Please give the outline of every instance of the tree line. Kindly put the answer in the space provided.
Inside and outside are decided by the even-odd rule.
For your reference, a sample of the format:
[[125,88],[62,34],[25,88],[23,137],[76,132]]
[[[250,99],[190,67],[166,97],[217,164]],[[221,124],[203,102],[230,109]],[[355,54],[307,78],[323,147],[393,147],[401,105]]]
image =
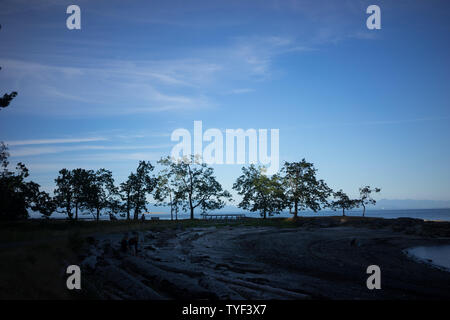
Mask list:
[[[37,183],[25,179],[30,175],[24,163],[18,163],[15,172],[8,169],[8,154],[6,144],[0,143],[1,170],[0,175],[0,219],[5,220],[24,219],[28,217],[28,209],[39,212],[45,217],[49,217],[55,212],[63,213],[71,220],[78,220],[80,212],[91,214],[98,221],[103,214],[109,214],[111,221],[120,216],[129,220],[137,220],[143,217],[142,213],[147,211],[147,197],[152,196],[156,204],[170,207],[171,219],[177,219],[179,210],[190,212],[190,219],[194,219],[196,209],[204,213],[209,211],[223,208],[227,201],[232,201],[231,193],[224,189],[215,177],[213,168],[202,162],[199,157],[186,157],[179,161],[174,161],[168,157],[161,159],[156,163],[162,167],[157,174],[153,173],[155,167],[148,161],[139,161],[137,168],[130,173],[126,181],[116,185],[111,171],[106,169],[90,170],[79,168],[71,170],[65,168],[60,170],[55,180],[56,187],[52,196],[41,189]],[[300,211],[309,210],[316,212],[325,208],[344,211],[363,206],[364,214],[366,206],[375,202],[371,195],[381,190],[367,186],[360,188],[360,198],[352,199],[341,190],[335,192],[322,180],[317,178],[317,171],[312,163],[303,160],[296,162],[285,162],[280,173],[268,177],[264,167],[252,165],[242,167],[242,173],[233,184],[233,188],[242,198],[237,207],[253,212],[258,212],[264,218],[288,210],[296,219]]]
[[[204,212],[223,208],[227,202],[232,200],[231,194],[216,180],[213,168],[203,164],[197,156],[186,157],[180,161],[173,161],[168,157],[160,159],[158,163],[163,169],[156,175],[152,174],[154,167],[149,161],[140,161],[135,171],[130,173],[126,181],[117,186],[111,171],[106,169],[90,170],[79,168],[71,170],[65,169],[60,170],[55,181],[56,186],[53,196],[40,189],[39,184],[27,180],[30,172],[23,163],[19,162],[14,171],[9,170],[8,153],[7,145],[0,141],[0,220],[15,220],[29,218],[28,209],[41,213],[47,219],[55,212],[65,213],[70,220],[77,220],[81,211],[90,213],[97,221],[106,211],[113,220],[118,214],[129,220],[137,220],[147,208],[147,196],[152,195],[157,205],[165,205],[170,207],[171,219],[176,219],[180,210],[188,211],[192,220],[196,209]],[[242,198],[237,207],[254,212],[259,212],[263,219],[288,209],[297,219],[299,211],[310,210],[316,212],[327,207],[336,210],[342,210],[342,215],[347,210],[362,206],[364,216],[367,205],[376,204],[371,195],[381,190],[367,186],[360,188],[360,197],[352,200],[341,190],[335,192],[322,180],[317,178],[315,166],[303,159],[298,162],[285,162],[280,173],[270,177],[265,174],[265,168],[252,165],[242,168],[242,173],[233,184],[233,188]],[[0,110],[9,106],[10,102],[17,96],[17,91],[0,96]]]

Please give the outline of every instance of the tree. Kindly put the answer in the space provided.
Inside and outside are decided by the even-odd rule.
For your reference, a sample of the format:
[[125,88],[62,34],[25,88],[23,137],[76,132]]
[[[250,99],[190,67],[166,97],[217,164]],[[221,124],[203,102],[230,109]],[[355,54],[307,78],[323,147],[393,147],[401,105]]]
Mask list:
[[345,210],[349,210],[353,208],[358,207],[359,203],[359,200],[351,199],[341,189],[333,194],[333,195],[336,200],[333,201],[330,206],[333,210],[342,209],[343,216],[345,216]]
[[271,216],[275,213],[279,214],[285,207],[286,201],[282,184],[282,179],[277,175],[272,175],[272,177],[268,177],[265,173],[265,167],[256,167],[252,164],[248,168],[243,166],[242,170],[243,174],[239,177],[233,185],[233,189],[237,191],[239,195],[243,196],[243,200],[239,203],[238,207],[254,212],[259,211],[261,216],[265,219],[267,215]]
[[114,180],[112,176],[112,172],[103,168],[96,171],[90,171],[89,178],[89,183],[85,185],[84,191],[86,195],[86,206],[91,212],[95,212],[95,217],[98,222],[100,217],[102,210],[107,208],[111,208],[111,202],[114,198],[114,197],[118,192],[117,188],[114,185]]
[[359,201],[363,208],[363,217],[365,216],[366,206],[367,205],[375,205],[377,201],[373,199],[371,195],[373,193],[377,193],[381,191],[381,189],[380,188],[376,188],[372,189],[370,186],[366,186],[359,189],[360,193],[360,197]]
[[156,184],[156,180],[151,178],[150,173],[154,168],[150,162],[140,161],[136,170],[136,173],[132,176],[131,181],[133,193],[132,200],[134,207],[134,220],[137,220],[142,211],[143,210],[147,210],[146,207],[147,201],[146,196],[152,192]]
[[135,173],[130,173],[128,180],[120,184],[120,195],[123,202],[124,200],[124,209],[127,214],[127,220],[130,220],[130,214],[132,207],[134,210],[134,214],[133,219],[136,221],[143,210],[147,210],[146,206],[147,202],[146,196],[151,193],[155,187],[156,183],[156,180],[150,176],[150,172],[154,170],[153,166],[150,162],[140,161]]
[[167,169],[164,169],[158,174],[156,186],[154,192],[154,198],[157,202],[156,205],[170,206],[171,221],[173,220],[173,216],[175,212],[175,219],[178,220],[178,212],[181,205],[179,198],[176,197],[174,187],[176,184],[174,180],[174,176],[168,174]]
[[71,171],[71,180],[70,182],[72,187],[71,189],[73,193],[72,195],[73,205],[75,209],[75,220],[78,220],[78,215],[79,209],[86,206],[88,196],[86,193],[87,188],[89,187],[90,179],[89,179],[93,172],[92,170],[87,170],[80,168],[78,168]]
[[[14,98],[16,97],[18,93],[15,91],[14,91],[9,94],[5,93],[2,98],[1,96],[0,99],[0,110],[7,107],[13,99]],[[1,26],[0,24],[0,28],[1,30]],[[0,69],[1,71],[1,66]]]
[[132,182],[135,178],[133,173],[131,173],[128,178],[128,180],[120,184],[120,195],[121,199],[125,202],[124,205],[124,209],[126,213],[127,220],[130,220],[130,213],[132,205]]
[[39,212],[47,219],[56,211],[57,205],[55,199],[53,198],[47,193],[43,191],[39,191],[38,193],[35,193],[34,204],[31,208],[33,211],[37,211]]
[[328,204],[326,199],[331,195],[332,191],[323,180],[317,180],[316,175],[317,170],[314,167],[312,163],[306,162],[304,158],[299,162],[285,162],[282,171],[284,173],[283,180],[283,185],[285,189],[285,193],[287,204],[290,210],[294,209],[294,218],[297,218],[299,209],[301,210],[310,209],[316,212]]
[[185,210],[190,210],[190,219],[194,219],[194,211],[198,206],[203,213],[209,210],[213,210],[223,208],[225,204],[224,200],[231,199],[231,195],[228,191],[224,190],[214,175],[214,171],[212,167],[208,167],[205,163],[201,163],[199,157],[191,155],[190,157],[185,157],[181,160],[177,161],[173,160],[169,157],[160,159],[158,163],[164,166],[174,197],[171,201]]
[[8,170],[8,154],[6,145],[0,142],[0,160],[1,164],[0,177],[0,220],[15,220],[28,218],[28,209],[38,211],[47,216],[51,215],[55,209],[53,199],[45,192],[39,190],[40,186],[36,183],[32,181],[24,181],[29,175],[29,171],[23,163],[18,163],[15,172]]
[[73,206],[73,185],[72,172],[65,168],[60,170],[58,176],[55,180],[56,185],[56,189],[54,191],[55,199],[58,207],[64,209],[69,219],[73,219],[73,214],[72,210]]

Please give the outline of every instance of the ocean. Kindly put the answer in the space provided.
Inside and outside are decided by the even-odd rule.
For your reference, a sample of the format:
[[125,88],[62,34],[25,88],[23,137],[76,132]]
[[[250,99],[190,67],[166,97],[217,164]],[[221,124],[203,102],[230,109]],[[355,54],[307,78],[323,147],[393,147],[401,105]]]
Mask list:
[[[407,217],[410,218],[416,218],[426,220],[450,221],[450,208],[446,209],[412,209],[398,210],[400,209],[392,210],[366,210],[365,217],[377,217],[390,219]],[[309,211],[300,212],[298,216],[304,216],[308,217],[317,216],[342,216],[342,211],[334,211],[324,210],[316,213]],[[222,211],[212,212],[210,214],[220,214],[235,213],[244,214],[248,217],[252,217],[256,218],[260,217],[259,213],[255,213],[238,210],[236,211]],[[160,219],[170,219],[170,214],[152,214],[146,216],[149,220],[149,217],[157,217]],[[352,210],[346,212],[346,216],[362,216],[362,210]],[[287,212],[273,215],[272,217],[292,217],[292,215]],[[187,213],[178,213],[178,219],[189,219],[189,214]],[[195,212],[195,217],[200,218],[200,212]]]
[[[365,217],[378,217],[391,219],[404,217],[428,220],[450,221],[450,208],[445,209],[411,209],[379,210],[381,209],[366,210]],[[299,216],[304,216],[308,217],[317,216],[340,216],[342,215],[341,211],[334,211],[324,210],[316,213],[308,211],[299,212]],[[248,217],[256,218],[260,217],[259,213],[254,213],[238,209],[234,210],[224,210],[209,212],[212,214],[220,214],[235,213],[244,214]],[[171,209],[160,207],[157,212],[166,212],[164,213],[146,214],[145,216],[148,220],[152,217],[158,218],[162,220],[167,220],[171,218],[169,213]],[[346,216],[362,216],[362,210],[352,210],[346,212]],[[288,211],[280,214],[276,214],[268,218],[285,217],[293,217]],[[90,214],[80,214],[80,219],[85,220],[93,220],[93,216]],[[178,213],[178,219],[189,219],[189,212]],[[50,218],[61,219],[67,218],[63,214],[56,213]],[[31,218],[39,218],[40,214],[30,212]],[[196,210],[195,215],[196,218],[201,218],[201,212]],[[102,215],[101,220],[109,220],[109,215]]]

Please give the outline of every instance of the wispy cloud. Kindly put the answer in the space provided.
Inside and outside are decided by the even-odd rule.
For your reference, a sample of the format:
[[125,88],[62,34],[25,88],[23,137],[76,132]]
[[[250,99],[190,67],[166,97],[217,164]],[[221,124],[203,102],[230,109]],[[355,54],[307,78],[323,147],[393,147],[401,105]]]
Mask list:
[[253,92],[256,90],[249,88],[241,88],[237,89],[233,89],[226,93],[229,94],[235,95],[240,94],[244,94]]
[[11,150],[11,157],[15,157],[32,156],[48,154],[57,154],[66,152],[87,151],[110,150],[124,151],[131,150],[162,149],[170,147],[170,145],[161,145],[131,146],[119,146],[89,145],[84,145],[80,146],[58,146],[38,147],[20,148]]
[[33,145],[52,144],[56,144],[77,143],[87,142],[104,141],[108,139],[101,137],[92,137],[90,138],[73,138],[51,139],[40,139],[22,140],[18,140],[8,141],[5,143],[9,146]]

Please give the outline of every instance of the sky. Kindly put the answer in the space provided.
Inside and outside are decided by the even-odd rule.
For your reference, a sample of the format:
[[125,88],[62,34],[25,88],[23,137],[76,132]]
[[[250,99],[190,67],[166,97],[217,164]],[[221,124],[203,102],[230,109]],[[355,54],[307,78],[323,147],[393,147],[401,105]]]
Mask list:
[[[450,200],[450,14],[449,1],[371,1],[294,0],[116,1],[3,0],[0,6],[0,93],[18,91],[18,95],[7,108],[0,110],[0,139],[8,144],[12,163],[23,161],[31,171],[31,178],[51,193],[58,171],[63,168],[111,169],[118,184],[124,181],[140,160],[155,161],[169,154],[176,143],[169,138],[175,129],[184,128],[193,133],[194,120],[202,121],[203,129],[279,129],[279,162],[305,159],[314,163],[320,177],[334,189],[342,189],[353,197],[357,195],[359,187],[369,185],[382,188],[379,199]],[[240,175],[242,165],[213,165],[218,179],[230,192],[234,180]],[[381,30],[368,30],[366,7],[375,3],[381,8]],[[76,3],[81,9],[81,30],[68,30],[66,7]]]

